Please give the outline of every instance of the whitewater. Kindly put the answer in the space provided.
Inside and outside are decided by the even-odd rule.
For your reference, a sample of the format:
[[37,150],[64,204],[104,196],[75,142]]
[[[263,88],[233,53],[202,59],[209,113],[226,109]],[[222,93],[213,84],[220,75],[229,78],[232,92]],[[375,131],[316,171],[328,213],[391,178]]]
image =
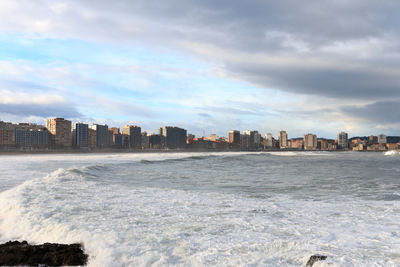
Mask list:
[[149,153],[9,155],[0,156],[0,243],[10,240],[26,240],[33,244],[48,242],[69,243],[82,242],[89,257],[89,266],[304,266],[312,254],[328,255],[327,261],[316,262],[313,266],[400,266],[400,155],[396,153],[312,152],[276,152],[242,153],[227,152],[223,153]]

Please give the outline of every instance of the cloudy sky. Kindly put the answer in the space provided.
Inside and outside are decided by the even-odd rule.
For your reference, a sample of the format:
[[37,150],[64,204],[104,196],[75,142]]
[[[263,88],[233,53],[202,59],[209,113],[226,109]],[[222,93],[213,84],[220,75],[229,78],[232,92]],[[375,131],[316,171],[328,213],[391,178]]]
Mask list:
[[60,116],[76,121],[106,123],[110,126],[120,126],[133,122],[154,133],[160,125],[179,125],[198,135],[216,133],[221,136],[231,129],[243,130],[252,129],[276,134],[281,129],[287,130],[290,137],[297,137],[309,132],[332,139],[340,130],[348,131],[350,136],[377,134],[400,135],[400,36],[399,1],[351,0],[327,1],[323,0],[295,1],[226,1],[204,0],[200,1],[178,0],[161,1],[141,0],[70,0],[66,1],[44,0],[0,0],[0,120],[17,122],[28,121],[44,124],[45,118]]

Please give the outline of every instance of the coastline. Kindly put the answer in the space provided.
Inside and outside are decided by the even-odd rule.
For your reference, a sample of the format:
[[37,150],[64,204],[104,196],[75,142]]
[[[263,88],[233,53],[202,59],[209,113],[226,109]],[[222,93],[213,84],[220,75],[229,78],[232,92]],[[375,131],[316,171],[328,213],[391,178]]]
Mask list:
[[[157,150],[148,150],[110,149],[102,149],[100,150],[20,150],[0,151],[0,156],[11,155],[21,155],[60,154],[129,154],[133,153],[137,154],[160,153],[191,153],[206,152],[210,153],[227,152],[253,152],[257,153],[262,152],[322,152],[341,152],[339,153],[348,152],[364,152],[383,153],[388,152],[393,150],[376,151],[370,150],[361,151],[345,150],[206,150],[208,149],[200,150],[171,150],[167,150],[163,149]],[[400,153],[400,149],[395,150]]]

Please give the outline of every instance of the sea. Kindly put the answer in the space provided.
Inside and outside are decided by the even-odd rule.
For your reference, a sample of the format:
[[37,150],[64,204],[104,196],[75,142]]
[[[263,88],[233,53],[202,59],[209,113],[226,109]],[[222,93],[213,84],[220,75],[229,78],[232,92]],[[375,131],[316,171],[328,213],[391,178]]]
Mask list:
[[26,240],[34,245],[47,242],[68,243],[81,242],[89,256],[89,266],[304,266],[311,255],[319,254],[328,256],[326,260],[317,262],[313,266],[400,266],[400,153],[314,152],[228,152],[224,153],[137,153],[0,155],[0,242],[11,240]]

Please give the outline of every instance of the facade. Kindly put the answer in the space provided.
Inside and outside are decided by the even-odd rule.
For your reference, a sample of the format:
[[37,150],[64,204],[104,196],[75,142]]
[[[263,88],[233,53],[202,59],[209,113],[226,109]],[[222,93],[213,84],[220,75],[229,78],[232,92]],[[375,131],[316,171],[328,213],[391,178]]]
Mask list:
[[272,149],[273,147],[273,138],[271,133],[267,133],[265,136],[266,141],[265,142],[265,148],[268,149]]
[[108,126],[106,125],[92,124],[91,126],[90,124],[90,129],[94,130],[95,131],[96,139],[96,147],[99,148],[103,148],[108,147],[109,140],[108,137]]
[[89,146],[89,128],[88,124],[81,123],[77,123],[74,125],[73,134],[73,143],[75,147],[82,148],[88,148]]
[[15,137],[14,133],[16,126],[17,125],[7,122],[0,121],[0,146],[11,146],[15,145]]
[[129,148],[134,149],[141,149],[142,147],[142,142],[141,127],[133,125],[127,125],[123,127],[123,134],[127,135],[129,138]]
[[328,141],[323,139],[319,139],[321,140],[318,140],[318,146],[320,150],[328,150]]
[[376,136],[371,135],[370,137],[369,135],[369,138],[368,143],[373,144],[373,143],[377,143],[378,141]]
[[254,147],[255,149],[259,149],[261,145],[261,134],[257,131],[255,131],[254,134]]
[[250,136],[246,134],[241,134],[241,142],[240,146],[241,150],[248,150],[250,145]]
[[113,128],[109,128],[109,140],[110,146],[114,147],[115,148],[122,148],[122,134],[120,133],[120,129],[116,127],[111,127]]
[[187,132],[186,130],[178,127],[164,126],[159,129],[159,132],[162,139],[162,145],[164,148],[173,149],[182,149],[186,147]]
[[211,134],[208,139],[209,140],[214,142],[218,139],[217,138],[216,134]]
[[348,134],[344,132],[340,132],[338,135],[338,139],[337,137],[338,143],[338,148],[343,149],[348,149],[349,145],[348,147]]
[[304,150],[316,150],[317,148],[318,143],[317,142],[317,136],[314,134],[309,134],[311,133],[304,135]]
[[240,147],[241,141],[241,136],[240,131],[234,130],[232,130],[228,132],[228,139],[229,143],[231,143],[233,147]]
[[247,138],[245,138],[246,142],[244,144],[244,149],[249,150],[251,150],[255,148],[254,143],[255,131],[245,130],[243,134],[245,136],[247,136]]
[[288,148],[288,137],[287,132],[282,130],[282,131],[279,132],[279,146],[281,149],[285,149]]
[[297,139],[299,138],[290,140],[291,141],[290,144],[290,148],[294,149],[298,149],[299,150],[303,149],[303,139]]
[[63,118],[50,118],[52,119],[47,119],[46,124],[46,126],[48,130],[51,134],[51,145],[57,148],[62,148],[71,147],[72,145],[72,136],[71,121],[67,120]]
[[379,144],[386,144],[387,142],[387,136],[383,134],[379,134],[381,135],[378,135],[378,140],[377,140]]
[[96,130],[95,130],[91,128],[89,128],[88,131],[88,144],[89,148],[93,149],[96,148]]
[[150,149],[161,149],[161,136],[158,134],[150,134],[149,137],[149,145]]
[[47,148],[49,144],[49,133],[47,129],[43,127],[44,128],[38,129],[15,128],[15,143],[17,147],[26,148]]

